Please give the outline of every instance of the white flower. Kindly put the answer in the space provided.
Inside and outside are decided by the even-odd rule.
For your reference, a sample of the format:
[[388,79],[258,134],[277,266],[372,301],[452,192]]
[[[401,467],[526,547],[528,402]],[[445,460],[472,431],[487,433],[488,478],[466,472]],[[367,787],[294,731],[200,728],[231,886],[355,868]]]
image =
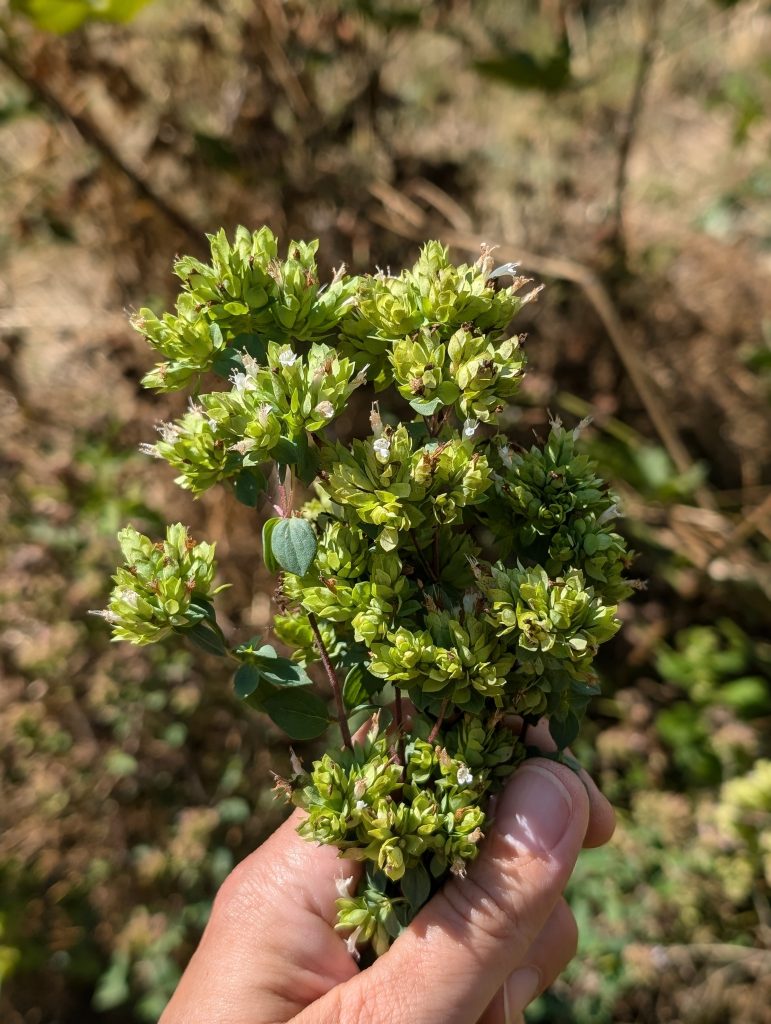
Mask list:
[[247,374],[252,377],[254,377],[259,369],[259,363],[257,359],[248,353],[244,351],[241,356],[241,360]]
[[285,347],[279,354],[278,359],[280,364],[285,367],[291,367],[296,361],[298,357],[289,347]]
[[511,448],[507,445],[503,445],[498,449],[498,453],[501,460],[506,468],[512,468],[513,462]]
[[120,623],[120,617],[115,613],[109,610],[103,609],[99,609],[97,610],[89,610],[88,614],[102,618],[109,623],[114,625]]
[[242,440],[230,446],[228,450],[237,452],[238,454],[243,455],[250,451],[254,448],[255,444],[254,440],[250,439],[242,439]]
[[465,878],[467,872],[466,869],[466,865],[463,859],[459,857],[455,857],[450,867],[450,870],[453,875],[460,878]]
[[156,424],[156,429],[166,443],[174,443],[177,439],[180,432],[180,428],[172,422],[162,422]]
[[240,392],[247,390],[253,389],[255,385],[253,380],[249,374],[244,372],[239,372],[234,370],[230,375],[229,379],[232,384],[235,391]]
[[358,961],[360,959],[360,955],[356,945],[359,936],[361,932],[361,926],[358,926],[346,940],[346,946],[348,953]]
[[503,276],[515,276],[519,266],[519,264],[514,262],[508,262],[498,267],[490,273],[487,279],[491,281]]
[[464,437],[470,438],[474,436],[479,426],[479,420],[469,418],[465,420],[462,428]]
[[373,443],[373,450],[380,461],[387,462],[390,454],[391,444],[389,439],[382,436]]
[[290,746],[290,759],[291,769],[294,776],[299,776],[304,774],[304,770],[302,762],[293,749]]
[[365,801],[361,799],[357,800],[355,805],[355,809],[359,811],[363,810],[367,806]]
[[466,786],[473,783],[473,775],[468,766],[464,764],[460,764],[457,770],[457,782],[459,786]]
[[337,878],[335,881],[336,889],[340,898],[348,898],[352,895],[350,889],[353,882],[353,876],[349,876],[344,878]]
[[314,410],[316,412],[328,419],[332,419],[336,413],[331,402],[325,400],[318,403]]
[[367,382],[367,372],[369,368],[369,364],[366,364],[351,382],[351,386],[354,388],[361,386]]

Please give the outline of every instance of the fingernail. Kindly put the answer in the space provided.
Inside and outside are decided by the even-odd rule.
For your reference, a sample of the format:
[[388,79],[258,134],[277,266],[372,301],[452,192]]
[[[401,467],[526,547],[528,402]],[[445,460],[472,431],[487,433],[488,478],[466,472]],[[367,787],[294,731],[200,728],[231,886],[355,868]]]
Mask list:
[[566,832],[573,810],[572,798],[567,788],[555,773],[537,764],[527,764],[520,768],[502,794],[496,820],[499,832],[517,848],[539,854],[548,853],[556,847]]
[[504,1006],[504,1024],[516,1024],[523,1019],[522,1012],[536,997],[540,991],[542,981],[540,971],[534,967],[528,966],[512,973],[507,979],[503,986]]

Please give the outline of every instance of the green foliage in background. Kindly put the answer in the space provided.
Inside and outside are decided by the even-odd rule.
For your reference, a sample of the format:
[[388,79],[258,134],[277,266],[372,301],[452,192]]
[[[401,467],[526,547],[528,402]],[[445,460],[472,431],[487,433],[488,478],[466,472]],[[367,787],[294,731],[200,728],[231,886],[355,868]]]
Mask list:
[[91,21],[128,22],[149,0],[11,0],[12,9],[26,15],[40,28],[46,31],[61,34],[70,32]]

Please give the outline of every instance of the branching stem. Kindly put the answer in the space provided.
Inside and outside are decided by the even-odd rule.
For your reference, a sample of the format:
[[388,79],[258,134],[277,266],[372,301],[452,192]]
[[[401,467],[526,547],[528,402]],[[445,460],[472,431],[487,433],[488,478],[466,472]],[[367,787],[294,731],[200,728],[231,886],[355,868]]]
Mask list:
[[397,737],[397,754],[399,759],[399,763],[403,765],[405,760],[404,739],[404,728],[403,711],[401,691],[399,687],[394,687],[395,698],[394,699],[394,719],[396,727]]
[[309,611],[308,616],[309,623],[314,636],[321,660],[334,695],[338,721],[344,742],[349,749],[353,750],[353,743],[343,701],[342,690],[335,671],[332,665],[321,635],[315,615]]
[[440,708],[439,715],[430,732],[428,738],[428,743],[433,743],[436,739],[443,723],[449,701],[449,697],[445,697]]

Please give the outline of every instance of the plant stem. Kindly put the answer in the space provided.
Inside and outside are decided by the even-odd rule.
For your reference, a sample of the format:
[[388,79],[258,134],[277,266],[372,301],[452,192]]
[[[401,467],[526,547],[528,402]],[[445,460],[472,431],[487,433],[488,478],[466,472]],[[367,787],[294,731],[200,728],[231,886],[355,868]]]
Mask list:
[[414,529],[410,529],[409,534],[414,546],[416,556],[429,578],[434,582],[438,582],[438,576],[433,572],[431,567],[424,558],[418,546],[418,544]]
[[404,744],[404,731],[403,712],[401,692],[400,688],[395,686],[394,689],[395,696],[394,703],[394,717],[397,734],[397,753],[400,764],[404,764],[405,757]]
[[618,151],[612,219],[612,231],[611,240],[621,265],[625,266],[627,257],[624,212],[628,181],[628,162],[636,137],[659,35],[662,10],[664,6],[664,0],[650,0],[647,12],[647,24],[645,37],[639,53],[637,70],[632,95],[626,116]]
[[445,697],[443,700],[438,717],[431,730],[428,737],[428,743],[433,743],[436,739],[443,723],[449,700],[449,697]]
[[353,743],[345,711],[340,684],[335,671],[332,665],[321,635],[315,615],[309,611],[308,618],[325,671],[334,695],[338,720],[344,743],[349,749],[353,750]]

